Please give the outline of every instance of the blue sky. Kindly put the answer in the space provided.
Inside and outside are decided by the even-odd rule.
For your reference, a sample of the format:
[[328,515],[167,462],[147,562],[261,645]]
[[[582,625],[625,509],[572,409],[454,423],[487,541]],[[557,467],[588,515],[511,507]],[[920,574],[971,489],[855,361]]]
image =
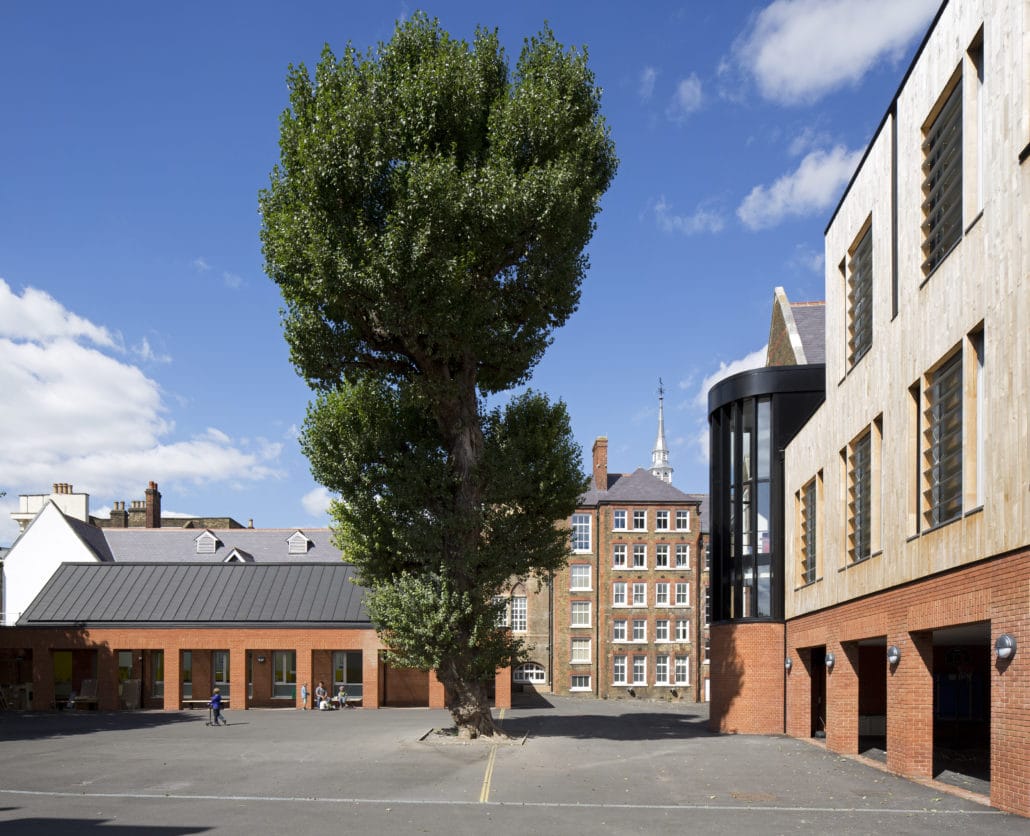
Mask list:
[[796,0],[612,4],[561,2],[336,3],[8,3],[0,7],[0,486],[0,544],[10,544],[17,530],[9,518],[19,494],[48,492],[53,481],[90,493],[92,511],[105,513],[113,500],[141,499],[148,480],[159,481],[165,512],[228,516],[263,527],[325,525],[325,494],[313,481],[296,441],[310,393],[292,370],[280,329],[278,291],[262,271],[257,197],[278,157],[278,117],[287,102],[287,64],[315,64],[324,41],[340,53],[348,40],[361,49],[390,38],[395,21],[422,7],[456,37],[471,38],[477,24],[498,28],[513,63],[523,40],[548,21],[563,44],[587,47],[621,163],[616,180],[603,200],[580,307],[533,374],[532,386],[566,402],[587,466],[594,437],[608,435],[610,470],[627,472],[649,463],[656,430],[658,379],[666,384],[666,426],[676,486],[693,493],[707,490],[706,390],[716,378],[759,362],[767,337],[774,286],[784,286],[792,302],[823,298],[822,232],[938,6],[937,0]]

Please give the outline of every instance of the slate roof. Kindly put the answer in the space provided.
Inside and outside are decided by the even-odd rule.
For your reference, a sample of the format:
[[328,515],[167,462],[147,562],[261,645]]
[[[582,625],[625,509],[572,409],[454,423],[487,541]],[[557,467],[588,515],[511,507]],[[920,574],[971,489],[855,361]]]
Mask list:
[[[272,562],[339,563],[342,559],[340,550],[331,543],[331,531],[327,528],[300,529],[310,542],[307,553],[290,555],[288,539],[295,534],[298,528],[270,529],[232,528],[226,529],[130,528],[126,529],[94,529],[104,538],[114,561],[148,563],[183,562],[217,564],[225,561],[234,549],[238,549],[259,564]],[[205,530],[211,531],[221,544],[213,554],[196,554],[196,540]]]
[[651,474],[647,469],[639,468],[631,474],[618,474],[614,481],[609,477],[609,487],[607,491],[590,490],[580,496],[578,504],[582,507],[615,502],[638,503],[679,503],[695,501],[698,497],[687,494]]
[[367,628],[372,625],[364,604],[364,589],[352,582],[356,572],[350,564],[202,564],[66,563],[61,565],[18,622],[19,626],[136,626],[159,627],[182,626],[310,626]]
[[115,559],[105,538],[103,530],[97,527],[61,512],[70,527],[80,540],[102,561],[109,562]]
[[801,340],[805,355],[806,362],[810,364],[820,364],[825,363],[825,302],[812,302],[792,303],[790,306],[798,334]]
[[700,502],[699,510],[700,524],[700,531],[705,534],[710,533],[709,523],[710,521],[710,494],[687,494],[691,499]]

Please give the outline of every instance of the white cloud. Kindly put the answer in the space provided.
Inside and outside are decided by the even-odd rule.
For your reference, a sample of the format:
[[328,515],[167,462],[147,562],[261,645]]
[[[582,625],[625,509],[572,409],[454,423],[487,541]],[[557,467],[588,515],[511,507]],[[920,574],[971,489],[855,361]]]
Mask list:
[[648,66],[641,71],[639,80],[638,93],[642,100],[649,100],[653,94],[658,72],[654,67]]
[[789,216],[801,216],[826,209],[839,194],[852,175],[862,155],[862,150],[850,151],[839,144],[830,151],[813,151],[804,157],[796,170],[783,176],[770,186],[755,186],[738,208],[737,215],[748,229],[757,230],[774,226]]
[[243,283],[242,277],[236,274],[226,271],[222,275],[225,286],[233,290],[240,288]]
[[767,352],[767,345],[765,345],[741,358],[728,362],[721,361],[718,369],[705,377],[702,381],[694,397],[694,406],[703,407],[707,412],[708,398],[708,391],[718,382],[730,376],[744,371],[761,367],[765,365]]
[[688,77],[683,79],[678,83],[673,97],[666,110],[666,114],[670,120],[679,123],[684,122],[689,115],[700,108],[702,101],[702,84],[696,74],[692,74]]
[[822,250],[815,250],[804,244],[797,244],[790,262],[794,266],[819,275],[823,275],[824,269],[824,254]]
[[764,98],[787,104],[809,103],[846,84],[855,84],[880,60],[898,61],[911,41],[923,33],[940,4],[940,0],[811,0],[776,0],[756,16],[751,27],[735,44],[736,59],[755,79]]
[[170,363],[172,359],[170,355],[164,354],[160,354],[154,351],[148,339],[144,336],[139,345],[133,348],[133,353],[143,362],[159,363],[164,364]]
[[326,488],[319,486],[309,492],[302,497],[301,503],[305,510],[312,516],[322,516],[328,513],[330,503],[333,497]]
[[207,261],[202,257],[198,257],[192,262],[192,266],[199,272],[205,272],[211,269]]
[[726,222],[720,213],[700,206],[691,215],[678,215],[673,213],[671,207],[662,195],[655,203],[654,210],[655,218],[659,228],[665,232],[675,232],[686,235],[690,235],[702,233],[716,233],[722,230]]
[[[28,288],[19,297],[0,279],[0,391],[8,397],[0,414],[0,472],[9,501],[20,493],[43,493],[53,482],[69,482],[82,492],[105,495],[132,495],[148,480],[228,485],[230,480],[252,482],[281,476],[276,464],[282,445],[261,440],[252,447],[215,428],[193,438],[174,438],[175,427],[158,383],[133,364],[111,354],[118,350],[107,329],[77,317],[44,292]],[[12,539],[7,513],[0,516],[0,543]]]

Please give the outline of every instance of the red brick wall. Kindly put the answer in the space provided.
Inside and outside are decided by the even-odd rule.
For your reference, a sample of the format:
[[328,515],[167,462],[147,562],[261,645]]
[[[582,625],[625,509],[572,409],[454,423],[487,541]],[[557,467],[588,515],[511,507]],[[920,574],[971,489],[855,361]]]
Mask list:
[[721,732],[756,734],[778,734],[784,731],[784,624],[775,622],[712,624],[711,629],[711,647],[710,678],[711,682],[710,729]]
[[[811,681],[804,663],[810,648],[824,645],[838,660],[832,672],[827,675],[827,745],[832,751],[857,752],[859,701],[857,667],[859,640],[880,637],[901,649],[901,661],[892,670],[881,655],[887,683],[887,767],[906,776],[929,777],[932,773],[933,739],[933,673],[935,669],[932,631],[962,624],[990,623],[991,804],[1005,810],[1030,816],[1030,648],[1030,549],[1025,549],[792,620],[787,625],[788,651],[796,665],[788,678],[787,729],[792,736],[809,736]],[[1006,665],[993,657],[993,642],[1004,632],[1017,638],[1017,653]]]

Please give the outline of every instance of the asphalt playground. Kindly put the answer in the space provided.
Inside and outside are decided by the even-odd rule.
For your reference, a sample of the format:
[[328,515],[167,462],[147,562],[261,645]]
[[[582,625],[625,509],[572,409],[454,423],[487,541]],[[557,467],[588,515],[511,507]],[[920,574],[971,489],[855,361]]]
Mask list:
[[110,713],[106,712],[0,713],[0,834],[130,836],[177,836],[181,834],[491,834],[756,833],[832,832],[849,834],[1028,833],[1027,821],[992,809],[971,795],[956,795],[937,784],[918,784],[890,774],[867,761],[835,755],[812,743],[784,737],[722,736],[708,733],[706,705],[590,700],[549,697],[495,714],[508,737],[500,742],[462,742],[436,731],[450,725],[447,712],[421,709],[348,710],[329,712],[286,710],[226,711],[227,727],[209,727],[207,711]]

